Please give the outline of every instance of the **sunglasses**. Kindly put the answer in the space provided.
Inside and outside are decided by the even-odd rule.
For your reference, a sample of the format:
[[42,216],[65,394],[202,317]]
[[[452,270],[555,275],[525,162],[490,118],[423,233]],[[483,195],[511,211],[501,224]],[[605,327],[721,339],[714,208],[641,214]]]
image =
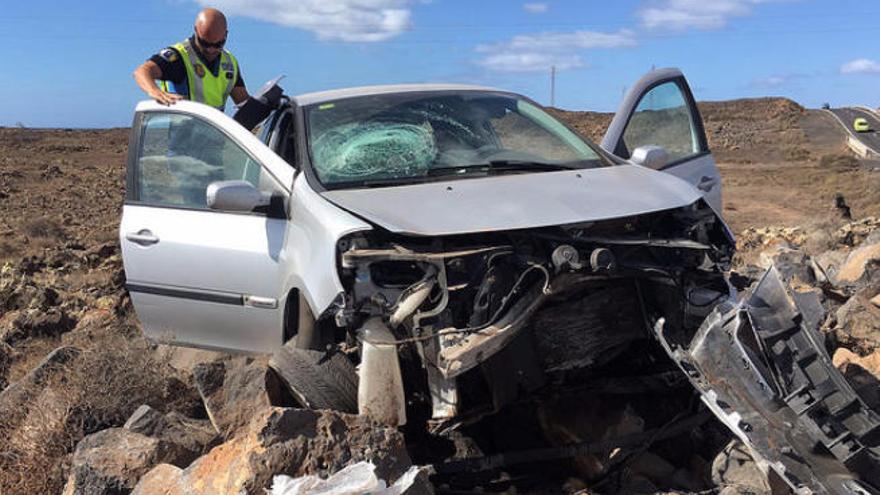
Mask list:
[[196,40],[199,45],[204,48],[211,48],[222,49],[226,42],[226,38],[220,40],[220,41],[213,43],[208,42],[202,38],[196,33],[195,34]]

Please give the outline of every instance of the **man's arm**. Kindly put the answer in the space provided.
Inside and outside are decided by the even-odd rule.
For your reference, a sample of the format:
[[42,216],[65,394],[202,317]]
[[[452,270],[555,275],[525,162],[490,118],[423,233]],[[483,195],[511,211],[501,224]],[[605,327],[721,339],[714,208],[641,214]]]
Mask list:
[[140,88],[150,97],[159,103],[165,105],[171,105],[183,99],[182,95],[164,92],[156,85],[154,81],[162,78],[163,74],[159,66],[150,59],[133,71],[133,77]]
[[249,98],[249,95],[244,85],[233,87],[230,95],[235,104],[239,105]]

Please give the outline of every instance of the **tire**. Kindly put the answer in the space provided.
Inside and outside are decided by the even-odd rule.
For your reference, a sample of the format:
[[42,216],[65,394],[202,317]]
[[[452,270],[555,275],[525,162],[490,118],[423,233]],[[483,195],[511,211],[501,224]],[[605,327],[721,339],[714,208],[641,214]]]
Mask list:
[[296,400],[308,409],[328,409],[357,414],[358,377],[354,366],[343,353],[334,353],[296,348],[291,341],[274,354],[270,360],[269,364]]

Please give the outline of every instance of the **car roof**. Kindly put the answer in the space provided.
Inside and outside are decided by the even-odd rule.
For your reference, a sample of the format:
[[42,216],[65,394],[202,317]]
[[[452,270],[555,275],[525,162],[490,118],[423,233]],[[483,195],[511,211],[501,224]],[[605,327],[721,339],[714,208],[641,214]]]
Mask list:
[[473,85],[455,84],[400,84],[398,85],[385,85],[354,87],[302,94],[294,97],[293,100],[299,105],[311,105],[353,97],[385,94],[415,92],[438,91],[479,91],[508,92],[496,88]]

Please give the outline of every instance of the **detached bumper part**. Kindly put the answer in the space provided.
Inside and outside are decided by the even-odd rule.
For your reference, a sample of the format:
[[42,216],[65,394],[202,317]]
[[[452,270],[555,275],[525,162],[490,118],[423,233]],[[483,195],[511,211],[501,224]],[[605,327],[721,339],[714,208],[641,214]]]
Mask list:
[[687,348],[676,348],[664,338],[662,319],[657,321],[654,329],[661,343],[701,394],[704,402],[734,433],[786,481],[798,495],[807,493],[853,495],[880,494],[880,417],[863,402],[834,366],[823,345],[823,337],[817,330],[822,308],[810,296],[789,291],[775,268],[770,268],[750,295],[737,304],[727,302],[720,305],[709,315]]

